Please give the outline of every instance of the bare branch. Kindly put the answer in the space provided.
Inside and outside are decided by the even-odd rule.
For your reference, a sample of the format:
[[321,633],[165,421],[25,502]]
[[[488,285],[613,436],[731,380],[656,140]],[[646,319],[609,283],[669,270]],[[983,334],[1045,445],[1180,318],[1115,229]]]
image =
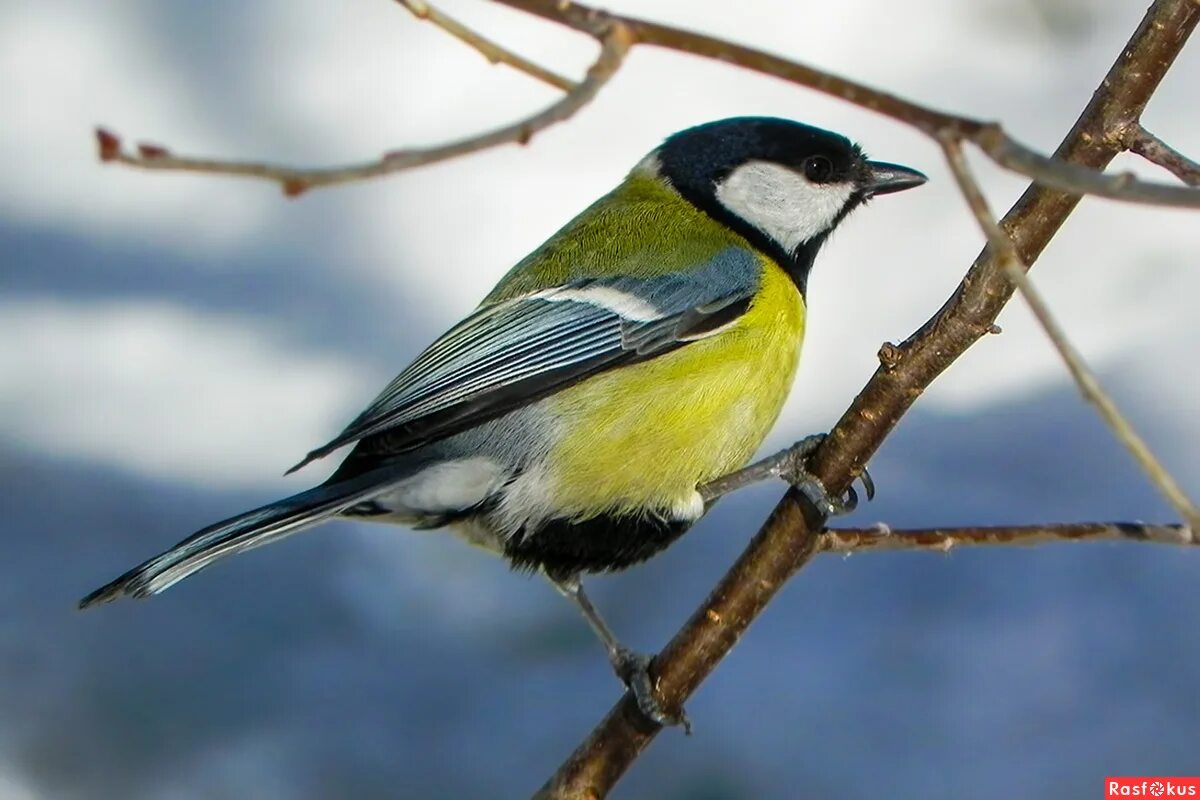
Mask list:
[[1168,170],[1185,183],[1191,186],[1200,186],[1200,164],[1188,158],[1167,144],[1143,127],[1140,122],[1135,122],[1126,129],[1124,143],[1129,150]]
[[607,26],[617,21],[629,29],[637,44],[656,46],[724,62],[810,88],[911,125],[937,139],[947,136],[973,142],[997,164],[1053,188],[1072,193],[1096,195],[1123,201],[1200,209],[1200,191],[1174,185],[1140,181],[1131,173],[1107,175],[1090,168],[1042,155],[1014,140],[997,124],[942,112],[833,74],[758,50],[700,34],[627,16],[612,15],[578,3],[555,0],[495,0],[597,37]]
[[[911,405],[935,378],[989,330],[1014,289],[990,247],[979,255],[953,295],[934,316],[905,342],[887,348],[887,357],[809,461],[809,468],[833,494],[844,491]],[[733,646],[781,585],[812,558],[818,541],[796,490],[789,490],[735,564],[655,660],[654,670],[660,705],[669,710],[681,706]],[[1054,157],[1100,171],[1121,151],[1120,134],[1132,119],[1137,119],[1200,19],[1200,4],[1192,0],[1155,0],[1057,151]],[[639,714],[635,700],[627,693],[573,752],[537,795],[545,800],[596,800],[605,796],[661,729]],[[1023,263],[1032,264],[1080,201],[1079,195],[1032,184],[1002,221]],[[537,7],[550,19],[557,18],[549,3],[515,0],[509,3]]]
[[1116,200],[1151,205],[1192,208],[1200,208],[1200,191],[1186,187],[1138,180],[1132,172],[1111,174],[1099,172],[1043,155],[1013,140],[997,125],[988,125],[976,133],[963,138],[975,144],[997,164],[1052,188]]
[[486,38],[435,8],[420,0],[395,0],[418,18],[431,22],[479,52],[492,64],[501,63],[506,64],[536,79],[565,92],[572,92],[576,86],[575,82],[538,65]]
[[461,156],[507,143],[527,143],[537,132],[571,117],[594,97],[620,66],[632,43],[629,30],[615,21],[600,36],[602,46],[599,56],[582,81],[555,103],[531,117],[487,133],[432,148],[389,152],[377,160],[344,167],[304,169],[258,162],[229,161],[176,156],[164,147],[151,144],[139,144],[134,152],[125,151],[118,136],[102,128],[96,130],[100,160],[121,163],[142,169],[193,172],[258,178],[278,183],[288,196],[296,196],[311,188],[345,183],[388,174]]
[[1171,504],[1194,529],[1200,530],[1200,511],[1122,413],[1070,341],[1029,278],[1010,237],[996,222],[986,200],[972,174],[958,142],[946,136],[942,141],[945,155],[962,193],[1007,276],[1018,288],[1064,362],[1084,397],[1095,406],[1105,422]]
[[1200,546],[1200,537],[1194,529],[1181,525],[1163,525],[1123,522],[1093,523],[915,529],[892,529],[882,524],[869,528],[845,529],[828,529],[820,537],[819,551],[846,554],[870,551],[923,550],[946,552],[965,546],[1037,545],[1060,542],[1096,541],[1100,540],[1142,542],[1182,546]]
[[947,136],[973,142],[998,165],[1063,191],[1147,204],[1200,208],[1200,190],[1139,180],[1131,173],[1109,175],[1040,154],[1011,138],[998,124],[940,112],[850,80],[760,51],[714,38],[634,18],[612,15],[580,4],[558,0],[495,0],[501,3],[580,30],[602,41],[602,54],[583,82],[577,85],[496,44],[418,0],[397,0],[417,16],[431,20],[493,61],[505,63],[568,92],[560,102],[525,121],[462,141],[422,150],[396,151],[374,161],[332,168],[300,168],[266,163],[174,156],[166,146],[141,144],[133,154],[123,150],[118,136],[98,128],[102,159],[145,169],[183,171],[259,178],[279,182],[288,196],[295,196],[309,189],[377,177],[512,142],[525,143],[536,131],[570,117],[593,97],[619,67],[628,48],[635,44],[653,45],[726,62],[814,89],[907,123],[938,139]]

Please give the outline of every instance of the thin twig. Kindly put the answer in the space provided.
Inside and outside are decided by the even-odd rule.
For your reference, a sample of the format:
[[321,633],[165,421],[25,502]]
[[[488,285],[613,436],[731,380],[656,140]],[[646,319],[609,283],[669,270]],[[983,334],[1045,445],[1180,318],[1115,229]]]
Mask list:
[[1183,182],[1191,186],[1200,186],[1200,164],[1188,158],[1167,144],[1143,127],[1140,122],[1134,122],[1126,129],[1124,143],[1129,150],[1168,170]]
[[1127,522],[1099,522],[1093,523],[914,529],[892,529],[882,523],[869,528],[828,529],[821,535],[819,551],[845,554],[874,551],[917,550],[948,552],[959,547],[1025,545],[1037,545],[1050,543],[1109,540],[1184,546],[1200,546],[1200,537],[1195,530],[1183,525],[1161,525]]
[[959,142],[944,136],[942,144],[945,155],[961,191],[1008,278],[1016,285],[1066,365],[1084,397],[1095,406],[1105,422],[1171,504],[1193,528],[1200,530],[1200,511],[1119,409],[1071,342],[1026,274],[1026,269],[1010,237],[995,220],[985,198],[966,161]]
[[264,163],[227,161],[176,156],[160,145],[139,144],[135,152],[126,152],[118,135],[102,128],[95,130],[101,161],[116,162],[143,169],[194,172],[259,178],[278,183],[288,196],[296,196],[311,188],[351,182],[438,162],[508,143],[525,144],[539,131],[571,117],[592,99],[619,68],[633,41],[629,32],[621,23],[614,22],[599,36],[602,46],[598,57],[581,82],[559,100],[539,113],[520,121],[483,134],[432,148],[389,152],[378,160],[335,168],[302,169]]
[[492,64],[503,63],[564,92],[572,92],[576,86],[576,82],[555,73],[486,38],[435,8],[420,0],[396,0],[418,18],[429,21],[477,51]]
[[1103,173],[1042,155],[1011,138],[997,125],[989,125],[970,135],[962,137],[978,146],[982,152],[1002,167],[1032,179],[1045,186],[1065,191],[1142,204],[1187,208],[1200,208],[1200,191],[1186,187],[1140,180],[1131,172]]

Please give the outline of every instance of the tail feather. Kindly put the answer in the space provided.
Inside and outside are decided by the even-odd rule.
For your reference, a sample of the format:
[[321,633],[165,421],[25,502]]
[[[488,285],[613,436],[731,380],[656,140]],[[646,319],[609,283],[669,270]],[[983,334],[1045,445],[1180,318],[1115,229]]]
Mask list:
[[83,608],[111,601],[123,596],[140,598],[159,593],[223,557],[257,547],[312,526],[356,504],[388,491],[399,477],[395,468],[370,471],[347,481],[320,486],[219,522],[198,531],[172,548],[152,558],[84,597],[78,604]]

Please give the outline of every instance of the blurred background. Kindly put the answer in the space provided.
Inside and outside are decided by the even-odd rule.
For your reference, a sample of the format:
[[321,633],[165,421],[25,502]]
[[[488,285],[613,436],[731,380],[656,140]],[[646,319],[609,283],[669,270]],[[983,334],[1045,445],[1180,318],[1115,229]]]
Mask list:
[[[793,86],[680,55],[639,48],[593,105],[531,141],[385,179],[285,200],[273,186],[231,178],[140,173],[95,161],[93,125],[195,154],[323,165],[370,158],[387,149],[442,142],[510,121],[552,101],[556,93],[469,50],[386,0],[14,1],[0,11],[0,800],[528,796],[620,694],[586,625],[548,586],[446,536],[340,522],[228,562],[150,601],[75,612],[76,598],[202,525],[320,481],[332,461],[284,479],[281,471],[336,432],[425,344],[465,313],[510,265],[613,184],[668,133],[707,120],[746,113],[787,116],[847,133],[875,157],[925,169],[932,183],[856,214],[824,252],[810,285],[811,319],[798,385],[766,451],[831,425],[874,369],[879,343],[904,338],[940,306],[982,244],[933,143],[909,129]],[[1104,775],[1198,772],[1200,628],[1196,622],[1200,553],[1147,545],[1092,544],[1025,549],[819,558],[791,583],[689,705],[695,736],[666,731],[616,791],[625,798],[1099,797]],[[1052,151],[1142,16],[1144,4],[1102,0],[727,3],[662,0],[611,6],[765,48],[948,110],[1001,121],[1023,142]],[[906,526],[1104,520],[1170,521],[1173,515],[1076,393],[1040,330],[1016,301],[1000,325],[930,389],[871,464],[881,493],[846,523]],[[1033,272],[1056,314],[1143,433],[1185,486],[1200,488],[1196,303],[1200,228],[1193,213],[1085,200]],[[766,484],[733,497],[661,558],[625,574],[591,580],[593,597],[627,644],[656,651],[739,553],[782,490]],[[485,3],[457,0],[441,7],[537,61],[579,75],[595,53],[590,40]],[[1190,45],[1146,112],[1146,125],[1186,153],[1200,155],[1200,43]],[[1026,182],[978,162],[994,206],[1006,209]],[[1117,166],[1170,179],[1134,158]]]

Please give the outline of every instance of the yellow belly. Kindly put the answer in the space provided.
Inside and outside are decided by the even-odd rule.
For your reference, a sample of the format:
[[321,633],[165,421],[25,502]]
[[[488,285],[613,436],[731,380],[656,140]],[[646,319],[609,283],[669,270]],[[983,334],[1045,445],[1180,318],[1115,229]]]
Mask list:
[[545,477],[557,511],[564,516],[589,517],[599,513],[671,508],[687,502],[698,485],[742,467],[752,457],[774,424],[793,381],[804,331],[805,309],[799,292],[783,270],[765,257],[762,288],[746,314],[726,330],[640,364],[596,376],[551,397],[548,404],[566,433],[549,454]]

